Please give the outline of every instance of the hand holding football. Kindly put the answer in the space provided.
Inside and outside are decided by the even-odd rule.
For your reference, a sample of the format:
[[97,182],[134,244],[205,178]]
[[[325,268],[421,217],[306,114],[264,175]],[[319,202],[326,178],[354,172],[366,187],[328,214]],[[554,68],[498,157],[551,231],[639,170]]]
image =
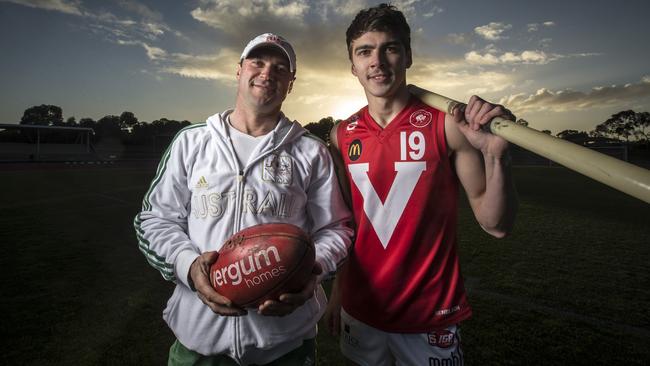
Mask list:
[[210,270],[210,282],[214,289],[220,294],[228,298],[236,305],[243,307],[255,307],[267,300],[277,300],[280,294],[297,292],[303,289],[311,277],[315,259],[315,248],[308,235],[298,227],[290,224],[280,223],[272,223],[253,226],[242,230],[228,239],[219,251],[219,257]]

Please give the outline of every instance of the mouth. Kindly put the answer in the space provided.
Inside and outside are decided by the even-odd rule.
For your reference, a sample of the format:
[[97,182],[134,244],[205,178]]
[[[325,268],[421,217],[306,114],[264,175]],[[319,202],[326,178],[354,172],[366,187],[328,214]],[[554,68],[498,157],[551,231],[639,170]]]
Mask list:
[[252,83],[251,81],[251,86],[256,87],[269,89],[271,88],[271,84],[267,83],[257,83],[253,81]]
[[266,91],[271,91],[275,89],[274,85],[272,83],[266,82],[257,82],[253,80],[254,81],[251,81],[249,85],[254,88],[258,88],[263,90]]
[[388,80],[389,80],[391,75],[388,73],[380,73],[376,74],[373,74],[368,76],[368,79],[377,82],[384,82]]

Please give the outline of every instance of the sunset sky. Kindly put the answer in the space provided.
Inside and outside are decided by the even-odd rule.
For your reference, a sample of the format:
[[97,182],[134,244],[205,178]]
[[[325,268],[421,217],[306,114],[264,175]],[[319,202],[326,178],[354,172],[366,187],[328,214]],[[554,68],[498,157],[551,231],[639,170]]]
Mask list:
[[[297,53],[297,81],[283,108],[288,116],[305,124],[329,116],[342,119],[366,104],[362,89],[350,73],[345,44],[345,30],[358,10],[379,2],[346,0],[311,1],[251,0],[238,1],[52,0],[0,0],[0,123],[18,123],[26,107],[50,103],[62,107],[64,118],[94,118],[131,111],[143,122],[163,118],[200,122],[234,104],[236,63],[247,40],[263,32],[279,33],[293,43]],[[411,25],[414,63],[407,75],[407,82],[465,101],[472,93],[505,105],[535,128],[556,133],[566,129],[589,130],[620,110],[650,111],[650,20],[650,2],[641,0],[611,1],[589,0],[562,1],[412,0],[392,2],[405,13]]]

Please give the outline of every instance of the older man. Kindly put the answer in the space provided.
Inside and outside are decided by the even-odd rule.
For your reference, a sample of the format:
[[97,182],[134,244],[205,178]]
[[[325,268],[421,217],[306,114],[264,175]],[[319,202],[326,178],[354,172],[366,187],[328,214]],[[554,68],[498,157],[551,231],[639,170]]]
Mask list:
[[[339,261],[345,257],[352,233],[347,224],[351,217],[341,196],[334,167],[326,145],[309,135],[298,123],[289,121],[280,110],[295,81],[296,59],[292,46],[282,37],[272,34],[263,34],[250,41],[242,53],[236,74],[238,85],[235,107],[208,118],[206,123],[190,126],[179,132],[165,154],[135,222],[140,249],[151,265],[158,269],[165,279],[176,282],[176,288],[163,313],[163,317],[178,339],[170,348],[169,365],[230,365],[234,364],[309,365],[315,362],[316,323],[324,311],[326,299],[319,283],[325,274],[334,272]],[[300,293],[284,294],[253,309],[238,308],[210,286],[208,272],[225,238],[242,229],[259,223],[282,222],[297,225],[309,233],[316,246],[316,263],[310,283]]]

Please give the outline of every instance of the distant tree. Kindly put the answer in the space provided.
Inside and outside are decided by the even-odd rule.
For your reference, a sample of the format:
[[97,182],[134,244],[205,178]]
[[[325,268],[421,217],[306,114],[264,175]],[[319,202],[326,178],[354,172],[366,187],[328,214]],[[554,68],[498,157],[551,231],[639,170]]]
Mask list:
[[564,130],[558,133],[557,134],[556,136],[562,139],[576,143],[582,145],[586,142],[589,137],[590,136],[586,133],[587,132],[570,129],[568,130]]
[[168,119],[163,117],[163,118],[158,119],[153,121],[151,124],[154,128],[155,133],[158,135],[167,135],[172,133],[167,131],[168,127],[169,126],[171,121]]
[[155,136],[155,127],[150,123],[143,122],[139,122],[133,126],[131,135],[129,140],[134,144],[139,144],[141,145],[150,143],[152,141],[152,137]]
[[66,121],[64,125],[68,127],[76,127],[77,125],[76,119],[73,115],[66,120]]
[[90,118],[81,118],[79,121],[79,125],[80,127],[91,128],[96,128],[97,122]]
[[620,140],[624,140],[629,143],[631,137],[639,141],[646,141],[650,140],[650,113],[646,112],[641,112],[637,113],[632,110],[627,110],[616,113],[604,122],[596,126],[590,135],[597,137],[606,137]]
[[96,133],[100,139],[106,136],[120,136],[120,117],[113,115],[107,115],[98,120],[97,123]]
[[43,105],[31,107],[25,110],[20,122],[20,124],[29,125],[38,125],[49,126],[62,125],[63,121],[62,112],[62,108],[54,105],[49,105],[41,104]]
[[521,118],[517,120],[516,123],[527,127],[528,125],[529,127],[529,122],[524,119]]
[[634,125],[633,132],[634,136],[640,141],[645,140],[646,144],[650,144],[650,112],[640,112],[636,114],[636,120]]
[[138,120],[132,112],[125,111],[120,115],[119,120],[120,128],[125,129],[131,128],[136,124],[138,123]]
[[175,120],[168,120],[168,121],[165,125],[165,131],[169,133],[170,134],[175,134],[181,129],[181,125],[179,121]]
[[324,141],[329,142],[329,133],[333,126],[335,122],[333,117],[329,116],[321,119],[317,122],[313,122],[303,126],[312,133],[320,138]]

